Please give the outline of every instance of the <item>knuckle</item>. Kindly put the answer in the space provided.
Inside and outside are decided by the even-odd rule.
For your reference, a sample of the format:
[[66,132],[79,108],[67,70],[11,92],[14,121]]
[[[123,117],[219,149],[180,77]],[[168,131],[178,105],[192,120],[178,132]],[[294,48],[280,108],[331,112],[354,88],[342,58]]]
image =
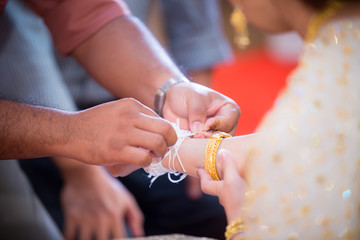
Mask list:
[[155,135],[152,140],[151,145],[152,143],[153,150],[160,150],[165,146],[165,142],[163,137],[160,135]]
[[139,154],[139,156],[135,160],[135,164],[139,166],[146,166],[150,165],[150,164],[152,160],[151,155],[150,157],[150,153],[143,151],[143,152]]

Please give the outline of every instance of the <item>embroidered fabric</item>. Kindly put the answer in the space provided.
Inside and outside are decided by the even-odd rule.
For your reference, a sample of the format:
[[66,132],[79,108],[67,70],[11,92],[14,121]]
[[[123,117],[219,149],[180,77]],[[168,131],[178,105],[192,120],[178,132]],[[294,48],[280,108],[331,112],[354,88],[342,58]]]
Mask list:
[[[188,138],[196,134],[191,132],[192,131],[180,129],[179,124],[179,120],[175,123],[171,123],[176,132],[177,136],[177,141],[174,145],[170,147],[168,151],[163,158],[152,158],[152,162],[149,166],[142,168],[149,174],[147,178],[150,178],[150,187],[157,178],[167,173],[169,181],[173,183],[177,183],[185,179],[187,175],[185,174],[186,170],[183,165],[179,156],[178,151],[181,145],[185,138]],[[175,163],[176,159],[178,161],[184,173],[177,172],[175,168]],[[169,162],[167,168],[162,165],[164,159],[169,158]],[[174,179],[173,176],[178,177],[177,179]]]

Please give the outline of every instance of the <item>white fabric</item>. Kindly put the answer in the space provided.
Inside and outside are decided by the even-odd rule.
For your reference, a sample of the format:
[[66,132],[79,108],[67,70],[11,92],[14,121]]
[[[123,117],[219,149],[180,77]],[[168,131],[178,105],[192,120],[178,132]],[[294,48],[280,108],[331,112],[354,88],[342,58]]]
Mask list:
[[249,239],[360,239],[360,72],[360,18],[337,20],[324,26],[314,41],[305,45],[299,66],[290,77],[288,85],[277,100],[272,110],[267,115],[257,131],[261,133],[254,141],[249,151],[246,180],[249,186],[245,211]]

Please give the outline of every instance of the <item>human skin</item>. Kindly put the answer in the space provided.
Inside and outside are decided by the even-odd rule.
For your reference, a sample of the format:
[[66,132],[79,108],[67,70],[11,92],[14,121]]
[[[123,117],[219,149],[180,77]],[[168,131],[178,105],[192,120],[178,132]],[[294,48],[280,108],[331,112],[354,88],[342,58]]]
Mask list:
[[[72,53],[77,59],[97,81],[118,97],[134,97],[139,100],[127,98],[94,107],[80,112],[72,113],[0,100],[0,127],[1,131],[0,136],[2,147],[0,151],[0,159],[29,158],[47,156],[59,156],[71,158],[87,163],[106,166],[113,175],[127,175],[136,168],[148,165],[151,161],[152,156],[161,156],[166,152],[167,148],[176,142],[176,135],[169,122],[162,119],[152,110],[156,91],[162,85],[171,77],[182,76],[180,72],[146,28],[133,17],[125,16],[113,20],[76,48]],[[171,87],[168,92],[164,107],[163,114],[165,118],[171,121],[179,119],[182,127],[196,131],[202,129],[220,129],[234,134],[240,112],[238,106],[230,99],[212,90],[193,83],[180,83]]]
[[[209,194],[221,196],[220,201],[227,211],[227,218],[229,222],[236,219],[236,217],[240,215],[240,210],[238,211],[233,207],[243,200],[243,191],[245,190],[245,184],[242,179],[244,174],[244,165],[246,162],[246,149],[253,140],[256,139],[256,134],[247,135],[227,138],[223,139],[217,151],[216,160],[216,168],[220,179],[224,179],[225,174],[229,175],[228,180],[224,181],[219,181],[220,186],[215,185],[217,181],[213,181],[208,173],[204,169],[204,160],[206,148],[209,138],[188,138],[183,141],[178,150],[178,152],[180,159],[175,158],[174,162],[169,163],[169,158],[165,158],[162,163],[163,167],[174,166],[176,171],[195,177],[201,177],[201,187],[203,191]],[[235,195],[231,198],[226,195],[232,195],[232,191],[224,191],[224,184],[226,184],[227,188],[237,189]],[[186,171],[184,171],[180,164],[180,160],[183,166]],[[230,183],[237,182],[235,186]],[[244,187],[240,187],[242,184]]]
[[[0,101],[1,113],[1,136],[2,142],[1,159],[18,158],[29,158],[39,156],[67,156],[91,164],[105,165],[113,163],[130,161],[129,155],[134,157],[131,163],[140,164],[150,162],[151,158],[149,152],[138,150],[138,145],[148,149],[154,149],[153,154],[162,154],[166,152],[166,148],[172,145],[176,139],[176,135],[169,123],[161,119],[150,109],[145,107],[133,99],[124,99],[97,106],[87,110],[75,113],[64,112],[52,109],[21,104],[5,101]],[[147,138],[138,141],[135,137],[127,138],[125,143],[122,137],[116,137],[125,133],[134,132],[140,136],[145,135],[154,138],[153,143]],[[153,129],[159,133],[154,135],[142,126],[142,122],[148,122],[150,126],[154,125]]]
[[111,176],[103,167],[84,164],[78,161],[72,159],[60,158],[52,158],[59,169],[64,182],[63,188],[61,190],[61,203],[64,214],[64,228],[63,230],[64,238],[70,240],[75,239],[77,232],[80,239],[89,239],[93,234],[97,239],[102,240],[109,239],[109,235],[115,238],[127,237],[126,224],[127,223],[130,231],[133,236],[139,237],[144,235],[143,226],[144,217],[136,201],[129,191],[116,179]]
[[[228,149],[229,153],[222,156],[217,156],[217,166],[221,181],[215,181],[202,169],[197,170],[201,178],[202,188],[204,192],[218,196],[226,211],[229,223],[237,218],[242,216],[240,209],[244,200],[240,197],[245,195],[244,186],[244,180],[240,177],[247,177],[244,171],[247,159],[242,149],[249,149],[252,145],[252,141],[237,142],[235,138],[227,138],[220,146]],[[289,29],[297,31],[301,36],[305,37],[310,20],[316,12],[308,7],[304,6],[302,2],[294,0],[295,1],[267,0],[245,1],[239,1],[245,14],[251,22],[269,32],[281,32]],[[359,16],[360,12],[360,8],[359,4],[344,3],[342,9],[339,10],[333,18],[340,18],[343,16]],[[184,148],[190,147],[190,152],[201,159],[201,152],[204,156],[204,143],[198,143],[196,139],[192,139],[190,145],[196,146],[200,149],[193,149],[184,142]],[[193,163],[194,160],[191,156],[181,157],[183,164],[190,168],[186,168],[188,173],[193,173],[194,168],[202,167],[200,161]],[[272,119],[280,125],[283,124],[282,119]],[[267,24],[282,20],[281,25]],[[237,166],[238,174],[233,171],[235,165]],[[227,142],[235,143],[226,148]],[[284,146],[286,146],[286,140],[284,140]],[[264,9],[260,12],[255,10]],[[189,162],[187,158],[192,158]],[[254,140],[256,142],[256,135]]]
[[[181,161],[186,171],[186,172],[183,171],[179,161],[176,157],[174,162],[175,169],[179,172],[185,173],[191,176],[198,177],[197,169],[204,168],[204,160],[206,147],[209,140],[208,138],[188,138],[183,141],[178,150],[178,153]],[[237,163],[237,170],[242,176],[246,157],[243,148],[247,146],[250,142],[250,141],[256,137],[256,134],[252,134],[250,135],[238,136],[234,137],[224,138],[219,146],[217,153],[217,159],[219,158],[219,154],[224,150],[230,152],[233,156]],[[223,169],[221,163],[218,161],[216,161],[217,172],[218,172],[220,179],[223,177]],[[169,164],[169,158],[165,158],[162,163],[163,167],[168,168]]]
[[[163,49],[147,29],[138,21],[132,17],[122,17],[113,21],[101,30],[102,34],[96,34],[90,38],[90,42],[83,44],[75,50],[73,54],[78,60],[97,81],[112,92],[115,96],[124,97],[132,97],[153,109],[154,100],[156,91],[171,77],[182,75]],[[163,111],[164,118],[173,122],[179,119],[182,128],[198,131],[201,127],[206,129],[214,128],[219,128],[226,132],[235,133],[237,121],[240,114],[239,108],[232,100],[217,92],[205,87],[190,82],[176,84],[169,89],[166,99]],[[145,41],[147,43],[142,47],[141,41]],[[140,43],[134,40],[141,39]],[[107,37],[112,34],[112,38]],[[121,71],[118,70],[121,65]],[[128,83],[131,78],[131,84]]]

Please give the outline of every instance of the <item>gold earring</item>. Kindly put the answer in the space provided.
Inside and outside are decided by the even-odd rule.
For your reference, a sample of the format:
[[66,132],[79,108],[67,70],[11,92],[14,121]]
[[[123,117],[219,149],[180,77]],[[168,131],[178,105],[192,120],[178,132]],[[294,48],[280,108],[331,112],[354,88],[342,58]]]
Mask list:
[[247,21],[243,13],[239,7],[235,7],[230,17],[230,22],[232,26],[235,31],[235,35],[234,40],[235,44],[241,49],[245,49],[250,43],[249,35],[247,25]]

